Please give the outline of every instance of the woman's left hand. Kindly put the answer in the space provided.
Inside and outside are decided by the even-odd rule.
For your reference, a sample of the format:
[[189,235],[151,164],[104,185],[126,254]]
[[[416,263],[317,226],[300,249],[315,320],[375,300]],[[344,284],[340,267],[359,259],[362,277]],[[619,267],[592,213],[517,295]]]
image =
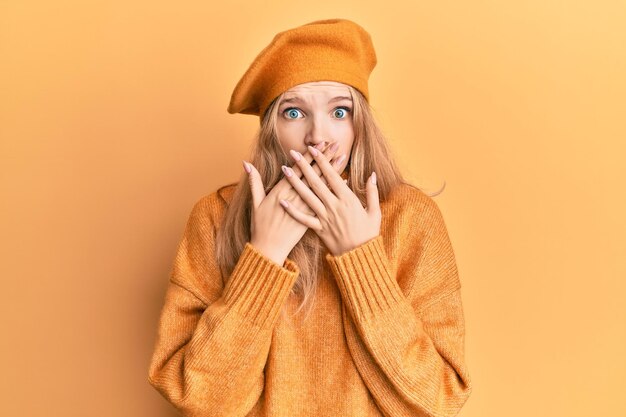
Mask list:
[[309,146],[309,150],[312,154],[330,188],[324,182],[302,155],[294,150],[290,152],[300,168],[311,188],[307,187],[297,175],[290,175],[290,167],[283,167],[287,179],[303,200],[315,212],[316,216],[307,215],[281,199],[281,204],[292,217],[299,222],[314,230],[327,247],[331,254],[336,256],[349,251],[380,235],[381,215],[378,191],[375,179],[375,172],[371,175],[366,184],[367,208],[363,207],[359,199],[348,186],[340,175],[321,152]]

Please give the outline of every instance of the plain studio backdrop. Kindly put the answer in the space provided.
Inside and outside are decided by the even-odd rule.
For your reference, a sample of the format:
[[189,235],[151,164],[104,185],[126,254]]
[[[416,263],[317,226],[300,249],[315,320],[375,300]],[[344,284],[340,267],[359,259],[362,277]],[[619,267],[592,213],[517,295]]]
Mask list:
[[626,370],[626,186],[626,4],[622,1],[442,1],[366,2],[359,0],[302,2],[284,1],[245,2],[65,1],[6,0],[0,3],[0,205],[2,269],[0,414],[4,416],[176,416],[175,410],[147,383],[147,371],[170,268],[189,212],[198,198],[239,179],[259,121],[255,116],[231,115],[225,112],[233,87],[257,53],[280,31],[316,20],[339,17],[354,20],[371,33],[379,61],[370,78],[371,104],[407,178],[430,193],[446,182],[445,191],[434,199],[441,208],[457,258],[466,318],[466,358],[475,388],[460,417],[594,416],[615,417],[626,415],[623,393]]

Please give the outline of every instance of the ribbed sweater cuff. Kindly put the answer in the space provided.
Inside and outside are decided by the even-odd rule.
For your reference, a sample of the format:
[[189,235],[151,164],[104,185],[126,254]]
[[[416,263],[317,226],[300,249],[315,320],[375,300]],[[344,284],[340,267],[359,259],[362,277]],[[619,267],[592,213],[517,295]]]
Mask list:
[[329,253],[326,258],[332,270],[343,298],[355,318],[361,320],[367,320],[373,318],[379,313],[391,309],[406,300],[395,278],[391,275],[387,257],[384,247],[382,234],[348,252],[335,256]]
[[225,287],[223,294],[226,304],[257,325],[262,326],[274,322],[299,273],[299,267],[294,262],[287,258],[283,266],[279,265],[259,252],[253,245],[247,242],[235,267]]

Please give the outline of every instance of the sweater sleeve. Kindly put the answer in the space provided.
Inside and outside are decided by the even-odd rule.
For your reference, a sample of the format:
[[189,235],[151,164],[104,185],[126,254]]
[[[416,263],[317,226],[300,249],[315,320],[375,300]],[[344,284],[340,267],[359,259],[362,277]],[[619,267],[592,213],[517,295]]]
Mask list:
[[404,241],[400,244],[397,268],[393,268],[387,257],[382,234],[347,253],[336,256],[326,256],[339,287],[343,301],[343,320],[348,346],[356,366],[383,414],[389,417],[403,416],[440,417],[457,415],[471,393],[471,381],[464,359],[464,321],[459,280],[453,251],[440,211],[431,199],[417,221],[407,226]]
[[264,367],[268,356],[273,329],[281,308],[299,273],[297,265],[288,258],[282,267],[267,258],[248,242],[225,286],[213,255],[215,230],[211,215],[211,198],[205,197],[194,206],[179,244],[160,316],[156,341],[149,367],[148,381],[163,396],[186,416],[245,416],[258,400],[264,387]]

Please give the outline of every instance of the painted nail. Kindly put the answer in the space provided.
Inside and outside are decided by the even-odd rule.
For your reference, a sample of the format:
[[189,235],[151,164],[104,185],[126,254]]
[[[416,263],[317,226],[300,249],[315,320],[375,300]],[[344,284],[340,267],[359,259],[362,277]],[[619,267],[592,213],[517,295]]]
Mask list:
[[281,166],[283,167],[281,167],[284,173],[287,177],[291,177],[293,174],[293,173],[292,169],[284,165]]
[[309,145],[308,147],[309,151],[314,157],[317,156],[318,156],[318,150],[317,150]]
[[335,163],[337,164],[335,165],[340,165],[344,160],[345,159],[345,155],[346,154],[342,155],[337,159]]
[[246,161],[242,161],[245,171],[249,174],[251,173],[251,169],[247,162]]
[[332,152],[335,152],[338,148],[339,147],[338,142],[337,144],[336,142],[332,144],[329,150]]
[[377,184],[377,181],[376,174],[374,171],[372,174],[372,182],[373,184]]
[[299,162],[302,157],[302,155],[298,152],[292,149],[291,151],[290,149],[290,153],[295,160]]
[[281,199],[280,201],[279,199],[279,203],[284,207],[287,208],[289,207],[289,203],[286,201]]

